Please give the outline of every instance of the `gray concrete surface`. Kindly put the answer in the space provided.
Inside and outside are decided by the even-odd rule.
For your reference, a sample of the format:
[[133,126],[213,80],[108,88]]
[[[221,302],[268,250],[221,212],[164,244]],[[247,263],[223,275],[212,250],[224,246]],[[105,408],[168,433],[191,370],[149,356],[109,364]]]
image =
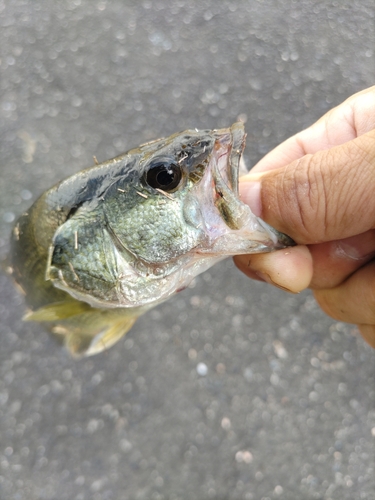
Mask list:
[[[0,276],[0,500],[172,500],[375,499],[374,458],[375,424],[374,351],[364,344],[353,327],[328,319],[318,308],[309,292],[294,296],[247,279],[228,261],[198,278],[192,287],[139,320],[127,338],[106,353],[76,363],[37,325],[22,323],[23,301],[6,276]],[[309,1],[277,0],[226,0],[220,1],[152,0],[16,0],[0,3],[0,196],[0,255],[5,256],[12,222],[46,187],[92,163],[92,154],[102,161],[144,141],[189,127],[225,127],[242,114],[248,132],[247,159],[250,165],[282,140],[306,126],[349,95],[374,83],[374,5],[372,0]]]

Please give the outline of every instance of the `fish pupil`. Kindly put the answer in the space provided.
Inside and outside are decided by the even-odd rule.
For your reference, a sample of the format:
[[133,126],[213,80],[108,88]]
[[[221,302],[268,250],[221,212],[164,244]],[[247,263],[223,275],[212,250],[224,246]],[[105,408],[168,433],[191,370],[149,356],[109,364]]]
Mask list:
[[149,186],[153,188],[161,189],[168,192],[174,190],[179,184],[181,180],[182,176],[182,171],[180,166],[173,164],[168,165],[162,164],[157,164],[148,170],[146,177],[146,181]]
[[157,182],[161,185],[169,186],[168,185],[173,182],[175,176],[174,176],[172,171],[167,171],[165,170],[158,173],[156,179],[157,177]]

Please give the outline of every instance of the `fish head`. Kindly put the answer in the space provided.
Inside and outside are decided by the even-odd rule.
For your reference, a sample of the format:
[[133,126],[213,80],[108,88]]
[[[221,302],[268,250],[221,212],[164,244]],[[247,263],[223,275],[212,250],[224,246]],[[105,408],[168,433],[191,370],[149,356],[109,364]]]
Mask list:
[[75,298],[101,308],[147,308],[160,302],[187,286],[195,276],[225,257],[238,254],[267,252],[294,244],[288,237],[279,233],[253,214],[248,206],[239,199],[238,182],[240,160],[245,144],[245,133],[242,123],[235,123],[232,127],[218,130],[190,130],[143,145],[121,156],[90,169],[62,183],[51,195],[63,198],[70,188],[76,195],[65,220],[56,230],[50,247],[46,276],[55,286],[67,292]]

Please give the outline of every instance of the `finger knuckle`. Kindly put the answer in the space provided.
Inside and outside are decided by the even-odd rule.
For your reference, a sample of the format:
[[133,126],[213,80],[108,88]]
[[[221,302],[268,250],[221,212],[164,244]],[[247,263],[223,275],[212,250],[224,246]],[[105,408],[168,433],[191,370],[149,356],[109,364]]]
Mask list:
[[282,183],[283,189],[279,204],[281,209],[287,209],[289,214],[293,218],[293,222],[304,239],[312,243],[319,241],[326,232],[327,218],[327,188],[324,182],[322,182],[322,161],[319,155],[306,155],[293,165],[290,166],[290,171],[285,177],[285,181]]

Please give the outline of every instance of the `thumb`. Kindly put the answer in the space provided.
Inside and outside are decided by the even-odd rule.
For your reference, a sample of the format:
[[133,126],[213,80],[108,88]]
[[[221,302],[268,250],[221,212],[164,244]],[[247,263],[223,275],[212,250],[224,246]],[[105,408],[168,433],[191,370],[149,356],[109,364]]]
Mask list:
[[241,179],[240,190],[242,200],[250,206],[256,214],[278,230],[287,234],[300,244],[312,244],[344,238],[362,233],[375,226],[375,129],[344,144],[313,154],[306,155],[281,168],[257,174],[249,174]]

